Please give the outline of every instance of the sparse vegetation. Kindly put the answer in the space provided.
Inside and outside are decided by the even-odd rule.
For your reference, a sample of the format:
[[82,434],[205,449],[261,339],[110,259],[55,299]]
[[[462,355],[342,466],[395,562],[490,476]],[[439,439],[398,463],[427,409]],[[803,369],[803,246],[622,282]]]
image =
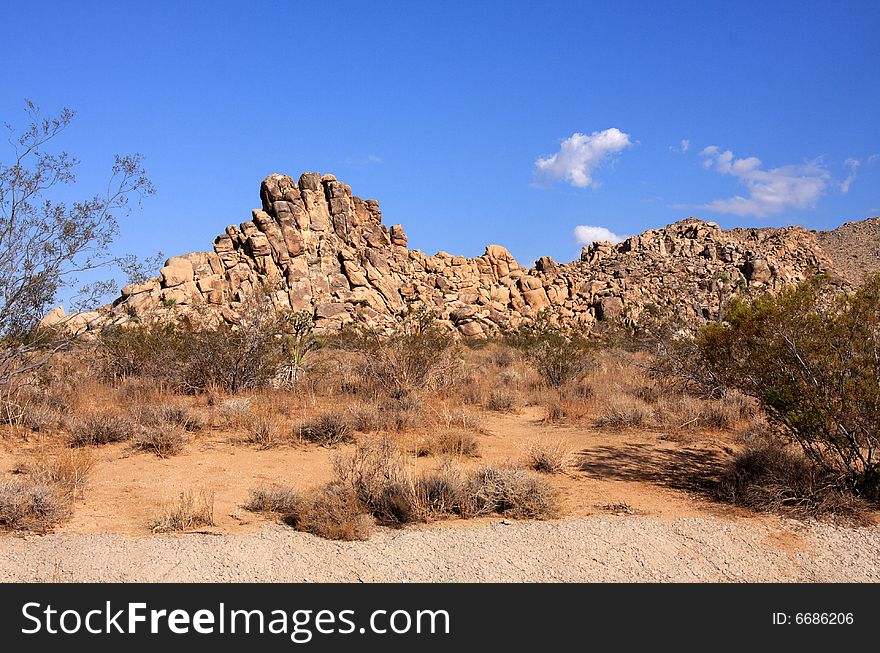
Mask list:
[[325,412],[314,419],[302,424],[297,431],[303,440],[324,446],[330,447],[353,440],[350,426],[346,416],[331,412]]
[[186,432],[180,426],[162,426],[148,428],[144,427],[139,430],[132,440],[132,445],[134,449],[153,453],[160,458],[166,458],[181,453],[189,440]]
[[116,414],[94,414],[76,420],[70,428],[69,443],[71,447],[94,446],[126,441],[133,437],[137,427],[136,422],[126,415]]
[[427,436],[420,440],[416,449],[416,455],[420,456],[437,455],[448,455],[462,457],[478,457],[480,453],[479,442],[473,434],[460,430],[448,430],[444,429],[434,434]]
[[464,485],[464,496],[463,515],[471,517],[495,513],[516,518],[533,519],[549,519],[559,516],[560,509],[558,493],[547,481],[536,477],[521,469],[510,467],[499,467],[487,466],[472,472],[467,478]]
[[460,367],[459,351],[450,332],[438,324],[433,314],[423,309],[410,309],[390,333],[367,329],[351,329],[338,338],[337,345],[359,355],[360,371],[364,377],[370,379],[382,393],[399,400],[414,391],[441,385],[454,369]]
[[654,413],[650,406],[642,400],[635,397],[621,394],[613,394],[606,398],[601,415],[597,423],[599,426],[618,429],[641,427],[650,421]]
[[507,338],[508,343],[521,352],[527,359],[533,363],[543,379],[550,385],[557,387],[578,379],[591,367],[595,345],[573,331],[564,329],[551,323],[547,315],[542,313],[534,322],[521,327]]
[[214,493],[203,490],[182,492],[175,501],[167,505],[161,514],[149,524],[153,533],[164,533],[190,531],[201,527],[214,525]]
[[768,441],[756,447],[746,449],[735,457],[730,463],[719,482],[719,497],[726,501],[757,510],[786,513],[791,515],[817,518],[830,515],[857,519],[866,506],[849,489],[845,478],[817,467],[798,450],[793,450],[777,442]]
[[275,513],[281,515],[299,514],[302,510],[304,505],[304,497],[292,487],[273,485],[265,485],[251,489],[249,501],[244,506],[246,510],[253,512]]
[[571,454],[563,440],[550,441],[546,440],[540,440],[531,443],[526,454],[526,466],[535,471],[548,474],[556,474],[565,472],[570,462]]
[[70,508],[70,499],[54,485],[50,483],[37,481],[31,478],[17,478],[0,482],[0,529],[9,530],[26,530],[38,532],[44,532],[68,516]]
[[490,391],[486,407],[490,410],[500,412],[510,412],[515,406],[516,401],[515,396],[511,391],[501,388],[496,388]]
[[19,465],[20,470],[28,474],[33,481],[39,484],[44,484],[56,487],[72,499],[81,496],[89,476],[94,468],[95,460],[92,451],[85,449],[74,449],[59,447],[39,451],[31,461]]
[[349,486],[338,483],[329,483],[309,497],[300,510],[285,515],[284,520],[295,529],[313,534],[327,539],[351,541],[368,539],[372,529],[372,519],[355,491]]

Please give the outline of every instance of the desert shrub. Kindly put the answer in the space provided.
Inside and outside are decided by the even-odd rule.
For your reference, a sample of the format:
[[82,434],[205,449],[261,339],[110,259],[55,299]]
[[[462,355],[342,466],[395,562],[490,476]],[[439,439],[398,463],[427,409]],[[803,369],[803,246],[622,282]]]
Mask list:
[[75,420],[70,428],[68,443],[71,447],[93,446],[126,441],[132,438],[138,425],[127,415],[97,414]]
[[38,432],[44,431],[60,422],[61,414],[58,408],[54,406],[36,392],[17,392],[0,399],[0,424],[5,424],[25,427],[31,431]]
[[416,479],[414,493],[416,510],[421,520],[426,521],[455,514],[462,514],[465,499],[464,494],[465,479],[460,467],[448,461],[438,470],[424,473]]
[[421,401],[417,396],[411,394],[397,398],[393,398],[383,404],[383,409],[388,428],[400,432],[408,431],[420,425],[425,420],[424,411],[424,407]]
[[28,478],[0,481],[0,529],[11,530],[25,530],[44,532],[68,516],[70,509],[70,501],[55,485]]
[[249,499],[243,508],[252,512],[262,512],[277,513],[283,515],[299,514],[304,507],[304,498],[295,488],[273,485],[266,485],[251,489]]
[[285,515],[284,520],[297,530],[310,533],[327,539],[351,541],[368,539],[372,529],[372,522],[365,506],[351,487],[340,483],[329,483],[309,497],[303,504],[300,509]]
[[298,431],[301,438],[307,441],[324,446],[331,447],[343,443],[353,441],[351,427],[345,415],[341,415],[333,412],[326,412],[318,417],[300,425]]
[[337,346],[359,354],[361,374],[392,398],[401,398],[416,390],[447,385],[447,381],[454,376],[451,371],[460,367],[460,352],[450,331],[438,323],[433,314],[425,309],[410,309],[396,324],[388,334],[375,329],[353,328],[342,334],[336,341]]
[[191,329],[188,334],[188,350],[184,360],[183,385],[189,391],[203,391],[208,387],[217,387],[234,394],[246,390],[251,390],[265,386],[276,376],[281,362],[278,344],[275,339],[274,321],[259,315],[242,319],[240,324],[233,326],[225,323],[209,329]]
[[597,422],[599,426],[617,429],[635,428],[647,424],[653,416],[653,411],[650,406],[640,399],[624,394],[613,393],[605,399],[604,405],[601,407],[602,413]]
[[160,458],[166,458],[181,453],[189,439],[187,433],[180,427],[164,425],[154,427],[141,427],[132,439],[132,445],[134,449],[153,453]]
[[463,516],[471,517],[495,513],[516,518],[547,519],[558,516],[560,510],[558,494],[554,488],[544,480],[536,477],[521,469],[489,466],[476,470],[467,476],[464,486],[464,504],[462,508]]
[[566,330],[551,323],[545,314],[541,313],[534,323],[521,326],[518,330],[507,337],[507,342],[522,353],[525,358],[532,362],[545,382],[557,387],[581,377],[592,365],[594,345],[574,330]]
[[179,427],[188,432],[194,432],[204,428],[204,422],[196,412],[185,406],[173,404],[153,405],[148,404],[140,407],[137,413],[138,420],[142,425],[152,427],[171,425]]
[[757,399],[773,422],[783,428],[799,444],[811,462],[832,475],[845,476],[853,492],[872,501],[880,500],[880,325],[880,274],[869,277],[856,292],[835,298],[827,278],[819,277],[774,296],[759,297],[750,304],[732,299],[727,308],[725,324],[708,324],[694,340],[700,355],[696,363],[708,369],[722,383]]
[[167,505],[159,516],[150,522],[149,526],[154,533],[161,533],[187,531],[204,526],[214,526],[213,516],[214,494],[203,490],[182,492],[175,501]]
[[349,406],[347,420],[351,427],[356,431],[367,433],[380,432],[403,432],[411,430],[423,423],[425,419],[423,404],[413,395],[407,395],[397,399],[391,398],[386,401],[369,401],[356,403]]
[[526,456],[526,466],[535,471],[550,474],[563,473],[569,465],[571,455],[564,441],[560,440],[552,441],[545,440],[532,442],[529,447]]
[[250,413],[252,402],[251,398],[247,397],[234,397],[221,400],[219,406],[219,414],[227,427],[232,427],[246,421]]
[[142,323],[132,322],[124,325],[108,327],[99,333],[95,349],[95,362],[103,379],[113,381],[125,380],[130,377],[142,377],[165,381],[177,386],[181,380],[176,376],[180,369],[180,361],[184,356],[186,348],[185,331],[172,322],[162,323],[158,322]]
[[252,414],[244,426],[244,432],[243,439],[245,443],[255,446],[261,449],[268,449],[277,446],[281,439],[281,435],[277,418],[271,415],[265,414]]
[[845,478],[816,466],[799,451],[793,451],[777,443],[770,442],[749,448],[738,454],[729,464],[721,476],[718,487],[719,497],[728,502],[758,510],[791,513],[802,516],[817,517],[828,515],[856,516],[862,507],[859,501],[849,490]]
[[545,419],[548,423],[557,423],[569,417],[569,413],[567,405],[557,399],[547,403],[546,407],[547,413]]
[[466,409],[459,405],[450,405],[444,404],[435,410],[431,421],[439,427],[447,430],[458,429],[471,432],[482,432],[482,421],[478,412]]
[[381,523],[388,525],[397,525],[416,520],[418,515],[414,502],[412,477],[408,470],[403,452],[393,440],[387,437],[381,437],[360,442],[352,453],[335,457],[333,464],[336,478],[339,483],[352,489],[374,517]]
[[516,399],[513,393],[505,389],[498,388],[490,390],[486,406],[489,410],[501,412],[506,412],[510,411],[515,407]]
[[478,457],[480,453],[479,442],[474,435],[465,431],[444,429],[421,440],[416,449],[416,455],[420,456],[437,455],[447,455],[463,457]]

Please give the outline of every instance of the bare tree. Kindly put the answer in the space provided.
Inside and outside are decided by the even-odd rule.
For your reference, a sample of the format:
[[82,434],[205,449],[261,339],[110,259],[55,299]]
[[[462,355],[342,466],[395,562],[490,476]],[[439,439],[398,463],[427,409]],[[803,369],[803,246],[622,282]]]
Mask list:
[[70,203],[53,199],[76,180],[75,169],[79,161],[67,152],[48,152],[46,146],[71,124],[75,113],[66,107],[57,116],[44,118],[32,101],[26,101],[29,126],[19,133],[7,122],[8,140],[12,155],[9,163],[0,162],[0,397],[7,395],[17,379],[47,362],[52,355],[70,344],[74,335],[62,325],[54,329],[38,329],[39,322],[64,288],[73,292],[69,308],[74,312],[90,310],[95,307],[99,299],[113,289],[113,281],[96,281],[78,288],[77,274],[115,264],[130,268],[133,264],[131,257],[114,257],[109,248],[119,230],[118,218],[129,212],[129,198],[152,194],[154,189],[143,168],[141,155],[116,156],[106,191]]

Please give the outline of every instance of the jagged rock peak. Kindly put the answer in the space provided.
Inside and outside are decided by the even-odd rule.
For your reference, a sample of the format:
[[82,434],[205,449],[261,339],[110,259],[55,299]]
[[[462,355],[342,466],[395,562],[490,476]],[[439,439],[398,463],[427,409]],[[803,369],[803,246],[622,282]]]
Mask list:
[[267,176],[260,185],[261,208],[253,210],[249,219],[228,227],[214,239],[212,251],[191,253],[169,258],[154,280],[124,287],[117,300],[94,315],[88,323],[95,329],[109,324],[187,314],[206,322],[234,321],[243,300],[255,293],[267,293],[277,310],[311,311],[319,330],[334,331],[353,321],[388,327],[411,305],[424,305],[464,337],[482,338],[529,320],[545,310],[552,318],[586,330],[601,320],[622,320],[634,325],[646,325],[671,318],[694,324],[715,317],[728,296],[746,290],[774,290],[834,267],[813,234],[801,228],[722,230],[717,224],[692,217],[630,237],[620,243],[596,242],[584,248],[579,260],[564,265],[542,256],[530,270],[519,264],[505,247],[491,243],[480,257],[468,258],[441,252],[431,256],[410,248],[402,225],[384,226],[378,200],[362,200],[333,175],[306,171],[298,179],[277,173]]

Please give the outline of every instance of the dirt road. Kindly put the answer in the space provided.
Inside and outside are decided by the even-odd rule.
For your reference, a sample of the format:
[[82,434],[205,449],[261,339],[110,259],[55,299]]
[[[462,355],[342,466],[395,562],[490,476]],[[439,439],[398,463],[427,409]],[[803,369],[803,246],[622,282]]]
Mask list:
[[494,520],[478,525],[445,524],[377,533],[367,542],[340,543],[322,540],[273,523],[247,535],[130,536],[115,534],[61,534],[38,537],[0,536],[0,581],[215,581],[219,582],[340,581],[361,582],[604,581],[880,581],[880,527],[851,528],[768,519],[695,517],[675,518],[601,516],[542,523]]

